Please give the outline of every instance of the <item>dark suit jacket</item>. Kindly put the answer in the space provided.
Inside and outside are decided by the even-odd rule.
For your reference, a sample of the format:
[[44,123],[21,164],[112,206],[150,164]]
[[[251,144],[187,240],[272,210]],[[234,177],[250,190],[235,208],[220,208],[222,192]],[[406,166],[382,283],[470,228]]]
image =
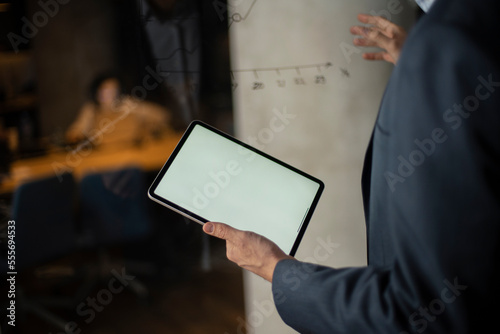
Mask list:
[[368,267],[335,269],[288,260],[279,262],[274,272],[273,285],[274,300],[280,315],[287,324],[302,333],[486,333],[490,324],[497,332],[500,315],[500,31],[500,0],[437,0],[430,12],[421,18],[408,37],[399,61],[392,74],[382,101],[369,149],[366,156],[363,183],[368,242]]

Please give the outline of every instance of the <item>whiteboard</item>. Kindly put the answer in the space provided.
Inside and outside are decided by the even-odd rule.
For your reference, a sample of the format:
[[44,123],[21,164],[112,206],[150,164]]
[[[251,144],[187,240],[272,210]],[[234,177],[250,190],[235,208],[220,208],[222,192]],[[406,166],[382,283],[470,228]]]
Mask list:
[[[236,134],[238,138],[325,181],[325,191],[296,255],[299,260],[337,267],[366,265],[366,250],[364,218],[361,196],[361,174],[364,156],[382,95],[393,66],[386,63],[365,61],[360,57],[364,50],[353,46],[349,27],[358,23],[356,17],[358,13],[381,15],[407,28],[411,25],[415,10],[414,1],[397,0],[228,0],[228,19],[231,59],[231,73]],[[246,319],[239,322],[250,333],[295,333],[281,321],[274,307],[270,284],[251,274],[245,272]],[[232,333],[239,332],[237,327]]]

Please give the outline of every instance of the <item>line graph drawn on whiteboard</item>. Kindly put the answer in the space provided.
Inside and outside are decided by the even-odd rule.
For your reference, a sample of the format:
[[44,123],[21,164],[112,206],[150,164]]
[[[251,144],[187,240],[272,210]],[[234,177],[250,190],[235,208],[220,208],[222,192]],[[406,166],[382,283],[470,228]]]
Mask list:
[[228,11],[228,27],[230,28],[233,23],[241,22],[247,19],[257,1],[258,0],[228,0],[226,5],[225,2],[218,0],[213,0],[212,4],[221,21],[225,20],[224,19],[224,14]]
[[[288,66],[264,67],[244,69],[234,69],[230,71],[233,92],[241,87],[240,83],[241,75],[246,74],[253,76],[242,80],[250,84],[248,87],[252,90],[263,90],[270,87],[285,88],[292,86],[322,86],[328,83],[330,72],[334,65],[330,62],[323,62],[325,63],[307,64]],[[339,68],[339,72],[343,78],[349,78],[350,74],[348,70],[344,68]]]
[[[283,0],[277,4],[263,1],[251,0],[227,0],[224,14],[227,14],[228,25],[235,42],[234,47],[243,50],[251,48],[251,52],[244,51],[239,59],[246,59],[236,63],[247,64],[245,68],[234,68],[230,71],[233,93],[237,90],[251,91],[274,90],[309,88],[325,86],[337,80],[348,80],[352,77],[349,68],[337,66],[333,67],[333,61],[315,62],[308,63],[308,59],[317,59],[318,55],[314,51],[319,49],[310,42],[317,35],[322,33],[323,25],[317,24],[301,24],[302,13],[298,11],[291,16],[277,17],[273,14],[278,10],[288,8],[288,2]],[[289,38],[277,40],[276,36],[280,36],[280,32],[272,30],[279,25],[295,29]],[[249,55],[256,56],[257,62],[263,64],[269,63],[273,66],[254,66],[255,61],[246,57]],[[301,44],[314,46],[298,48],[296,44]],[[304,5],[303,0],[295,0],[294,2]],[[266,56],[259,51],[261,50],[270,56],[266,61]],[[269,54],[268,47],[273,47],[273,51]],[[327,59],[332,55],[328,52]],[[319,48],[322,53],[325,49]],[[214,4],[220,0],[214,0]],[[314,14],[309,17],[314,18]]]
[[[248,4],[250,0],[244,1],[246,0],[235,0],[231,1],[232,0],[228,1],[228,6],[231,6],[229,11],[233,12],[229,19],[229,27],[231,27],[232,23],[235,22],[240,22],[246,20],[247,18],[250,14],[257,0],[251,0],[251,2],[248,7],[244,9],[243,8],[239,8],[243,3]],[[242,13],[242,9],[244,10],[243,15],[240,13]],[[238,11],[235,10],[237,9]]]

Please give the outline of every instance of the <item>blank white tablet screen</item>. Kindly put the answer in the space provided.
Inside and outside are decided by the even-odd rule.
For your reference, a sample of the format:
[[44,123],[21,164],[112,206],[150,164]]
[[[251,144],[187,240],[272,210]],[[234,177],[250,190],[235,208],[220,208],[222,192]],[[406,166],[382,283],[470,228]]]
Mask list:
[[314,200],[320,185],[312,180],[219,135],[197,124],[157,186],[155,194],[188,210],[210,221],[225,223],[237,229],[248,230],[263,235],[273,241],[285,252],[290,252],[302,224]]

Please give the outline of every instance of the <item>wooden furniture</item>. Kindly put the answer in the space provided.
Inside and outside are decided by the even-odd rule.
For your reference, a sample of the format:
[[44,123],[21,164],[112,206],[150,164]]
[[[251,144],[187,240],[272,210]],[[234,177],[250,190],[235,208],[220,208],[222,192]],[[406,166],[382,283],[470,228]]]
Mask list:
[[11,193],[23,182],[53,175],[59,176],[66,172],[72,172],[77,181],[89,173],[110,170],[130,166],[136,166],[146,171],[154,171],[160,169],[174,149],[183,134],[173,132],[164,134],[160,138],[155,140],[151,139],[137,146],[115,144],[110,146],[103,147],[87,145],[83,144],[74,148],[65,150],[59,149],[53,149],[43,156],[14,161],[10,169],[10,176],[0,184],[0,195]]

